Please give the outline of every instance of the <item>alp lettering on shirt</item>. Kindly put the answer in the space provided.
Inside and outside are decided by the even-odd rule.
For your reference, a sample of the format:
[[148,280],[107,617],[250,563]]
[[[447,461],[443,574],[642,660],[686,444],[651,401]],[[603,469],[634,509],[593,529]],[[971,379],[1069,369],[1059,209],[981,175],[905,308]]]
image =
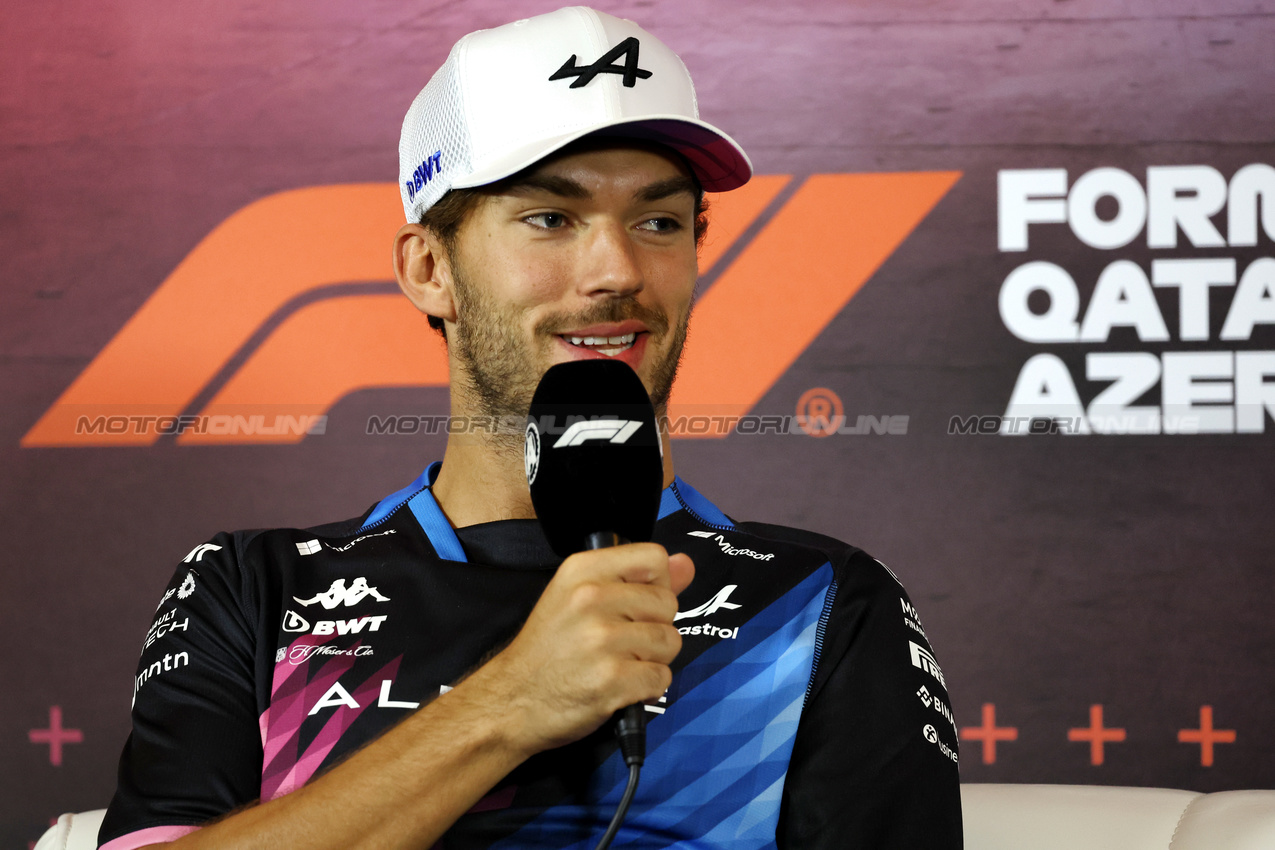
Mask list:
[[[339,681],[331,686],[309,711],[307,716],[313,716],[323,709],[339,706],[355,709],[362,707],[351,694]],[[393,679],[382,679],[378,698],[374,706],[381,708],[414,709],[419,708],[420,702],[391,699],[390,693],[393,683]]]

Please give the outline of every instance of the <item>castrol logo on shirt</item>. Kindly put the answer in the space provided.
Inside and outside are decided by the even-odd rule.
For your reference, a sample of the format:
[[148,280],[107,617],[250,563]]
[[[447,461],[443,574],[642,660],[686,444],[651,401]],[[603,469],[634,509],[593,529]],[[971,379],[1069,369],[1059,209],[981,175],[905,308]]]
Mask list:
[[[727,601],[730,595],[739,585],[724,585],[715,595],[701,605],[684,612],[679,612],[674,616],[674,621],[710,616],[720,610],[730,610],[739,609],[741,605]],[[725,628],[709,623],[677,627],[680,635],[687,636],[714,636],[720,639],[737,639],[739,627]]]

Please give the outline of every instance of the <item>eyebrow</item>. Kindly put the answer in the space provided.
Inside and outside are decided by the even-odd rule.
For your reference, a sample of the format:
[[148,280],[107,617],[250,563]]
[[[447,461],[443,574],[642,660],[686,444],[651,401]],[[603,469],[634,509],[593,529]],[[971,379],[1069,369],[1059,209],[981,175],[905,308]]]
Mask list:
[[537,191],[546,193],[565,198],[580,199],[591,199],[591,194],[585,186],[575,180],[560,176],[531,174],[520,178],[507,187],[506,191],[515,194],[524,194]]
[[[591,192],[582,184],[570,178],[551,175],[536,175],[532,174],[521,178],[507,187],[506,191],[513,194],[524,194],[538,191],[565,198],[588,200],[592,198]],[[642,202],[653,202],[683,193],[695,196],[699,189],[693,179],[683,176],[678,176],[655,182],[644,187],[635,193],[635,200]]]
[[643,188],[636,193],[636,199],[643,202],[651,202],[661,200],[678,194],[685,193],[695,197],[698,191],[698,187],[694,180],[685,176],[678,176],[656,182]]

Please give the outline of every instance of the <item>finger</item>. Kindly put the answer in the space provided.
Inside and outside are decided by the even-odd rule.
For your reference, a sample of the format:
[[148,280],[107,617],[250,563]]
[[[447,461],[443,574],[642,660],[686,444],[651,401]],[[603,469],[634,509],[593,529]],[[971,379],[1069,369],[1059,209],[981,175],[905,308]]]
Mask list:
[[671,670],[667,664],[658,662],[641,661],[633,662],[632,675],[628,676],[625,687],[626,692],[618,707],[630,705],[641,702],[658,700],[665,692],[671,684],[672,679]]
[[627,623],[607,629],[597,648],[598,653],[612,657],[664,664],[669,664],[677,657],[682,645],[681,635],[671,625],[644,622],[640,623]]
[[616,581],[604,582],[593,581],[579,584],[571,590],[571,606],[581,614],[597,615],[620,620],[639,622],[672,623],[677,611],[677,598],[670,589],[661,586],[620,582]]
[[565,569],[579,581],[619,581],[642,584],[653,584],[669,588],[668,555],[664,547],[654,543],[633,543],[609,548],[578,553],[567,559],[559,569]]
[[689,586],[694,577],[695,570],[693,562],[689,555],[682,553],[677,553],[669,556],[668,569],[670,576],[670,588],[674,594],[679,594]]

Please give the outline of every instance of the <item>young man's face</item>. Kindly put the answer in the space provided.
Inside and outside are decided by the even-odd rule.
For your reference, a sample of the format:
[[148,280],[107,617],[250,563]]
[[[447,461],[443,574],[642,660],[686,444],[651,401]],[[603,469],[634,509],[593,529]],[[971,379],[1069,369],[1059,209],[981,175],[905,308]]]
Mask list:
[[642,379],[659,411],[667,401],[684,340],[697,273],[694,227],[696,186],[684,164],[677,158],[643,146],[583,149],[547,161],[473,210],[460,229],[452,262],[457,320],[448,333],[462,389],[484,414],[524,416],[540,377],[549,366],[572,359],[611,357],[628,363]]

